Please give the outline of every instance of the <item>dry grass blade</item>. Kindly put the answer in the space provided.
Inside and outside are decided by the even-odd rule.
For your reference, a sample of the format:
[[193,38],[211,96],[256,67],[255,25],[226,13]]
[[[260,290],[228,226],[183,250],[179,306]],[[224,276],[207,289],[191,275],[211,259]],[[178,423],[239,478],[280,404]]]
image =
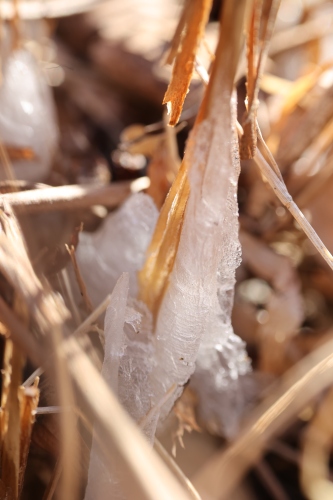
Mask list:
[[123,202],[131,193],[131,188],[134,183],[126,182],[121,182],[103,186],[79,185],[71,185],[32,190],[5,194],[0,196],[0,205],[4,206],[6,204],[10,205],[18,213],[34,213],[61,210],[69,210],[80,209],[96,205],[103,205],[111,208],[116,206]]
[[44,493],[43,498],[42,500],[51,500],[53,497],[60,479],[61,474],[63,469],[63,464],[62,462],[59,458],[54,469],[51,480],[48,485]]
[[21,420],[20,443],[20,459],[19,482],[19,495],[21,494],[23,486],[24,477],[28,456],[30,445],[32,429],[35,419],[35,414],[39,399],[38,378],[34,386],[21,391],[22,392],[21,399]]
[[210,460],[206,463],[193,480],[194,485],[202,496],[211,500],[218,500],[227,498],[230,493],[250,466],[257,462],[270,440],[282,432],[285,428],[314,397],[331,385],[333,373],[333,341],[329,341],[317,349],[297,364],[284,376],[276,389],[270,390],[271,394],[258,408],[253,414],[248,423],[237,439],[226,450],[219,452]]
[[[171,499],[178,500],[190,500],[188,494],[181,488],[168,470],[149,447],[149,445],[121,406],[87,356],[83,353],[74,339],[69,338],[64,345],[72,378],[80,395],[91,410],[95,418],[95,431],[103,446],[103,452],[112,464],[114,457],[114,452],[120,453],[117,463],[122,470],[127,472],[127,480],[125,484],[129,498],[135,498],[139,500]],[[108,416],[112,414],[112,420]],[[127,444],[131,442],[131,448]]]
[[[323,258],[333,271],[333,257],[314,229],[305,217],[289,193],[274,158],[263,139],[258,126],[260,140],[269,159],[270,165],[257,147],[254,159],[263,176],[267,181],[283,205],[286,207]],[[238,123],[238,131],[241,136],[242,133],[242,128]]]
[[182,35],[187,23],[188,15],[188,9],[191,8],[191,0],[186,0],[183,7],[182,13],[179,19],[176,30],[172,39],[170,48],[166,58],[166,64],[172,64],[175,58],[180,47]]
[[240,153],[242,159],[254,158],[257,144],[256,127],[256,121],[258,102],[258,95],[260,84],[260,78],[262,74],[268,51],[270,39],[271,39],[280,2],[280,0],[273,0],[267,3],[260,0],[255,0],[248,33],[247,53],[248,59],[247,92],[247,110],[242,121],[244,132],[240,142]]
[[13,344],[11,340],[7,340],[5,348],[5,370],[9,373],[4,379],[4,388],[3,393],[1,422],[2,426],[1,431],[2,438],[1,447],[1,479],[6,488],[11,491],[13,500],[18,498],[19,488],[20,454],[20,429],[21,425],[20,418],[20,390],[23,362],[23,358],[20,350]]
[[165,449],[159,441],[159,440],[155,438],[154,445],[154,449],[166,464],[170,470],[177,478],[182,486],[187,490],[192,500],[201,500],[200,494],[196,491],[194,487],[190,481],[183,472],[169,453]]
[[[39,0],[34,0],[32,1],[26,1],[18,2],[18,14],[21,19],[31,19],[52,18],[57,18],[63,16],[67,16],[86,11],[104,1],[102,0],[72,0],[70,3],[65,0],[49,0],[45,1]],[[13,19],[16,14],[15,2],[8,0],[6,0],[1,3],[0,13],[2,19]]]
[[301,465],[301,480],[302,488],[306,496],[310,500],[328,500],[332,498],[333,492],[333,484],[330,479],[330,469],[329,464],[333,434],[332,409],[333,411],[333,391],[331,388],[320,404],[316,414],[305,432]]
[[152,407],[146,415],[141,419],[139,423],[139,428],[144,429],[146,425],[151,419],[155,414],[159,413],[164,405],[171,397],[176,390],[178,385],[174,384],[169,388],[169,389],[164,396],[156,405]]
[[256,474],[258,474],[262,481],[266,486],[271,495],[274,500],[289,500],[286,494],[272,470],[265,461],[261,460],[255,467]]
[[[0,213],[2,226],[4,230],[0,237],[1,271],[15,290],[17,301],[25,315],[39,328],[41,337],[38,343],[29,332],[23,337],[15,331],[17,320],[3,300],[0,298],[0,317],[5,325],[8,318],[11,324],[10,331],[13,340],[25,347],[24,352],[29,353],[33,362],[37,358],[45,360],[52,349],[55,349],[61,340],[63,323],[68,317],[68,313],[61,299],[43,286],[35,274],[27,254],[19,226],[9,208],[7,208],[7,213]],[[62,493],[64,497],[73,497],[77,486],[75,472],[73,466],[75,459],[74,455],[76,430],[76,423],[70,414],[65,417],[61,417],[62,445],[65,467],[62,485]],[[67,369],[63,358],[57,357],[53,367],[56,378],[59,402],[65,406],[73,406],[73,401],[70,382],[67,375]]]
[[147,252],[147,258],[144,267],[139,273],[140,291],[140,298],[145,302],[152,312],[156,315],[168,281],[168,277],[172,269],[177,251],[183,221],[184,213],[189,193],[189,185],[187,177],[188,166],[185,158],[177,176],[169,192],[160,214],[154,233],[153,237]]
[[[147,443],[113,395],[97,370],[73,338],[69,338],[66,342],[58,343],[55,346],[58,356],[67,361],[66,365],[70,371],[70,376],[80,396],[94,415],[100,439],[103,444],[106,455],[112,463],[114,450],[118,451],[121,457],[120,462],[131,480],[127,482],[130,493],[140,500],[155,500],[156,496],[161,499],[189,500],[189,498],[162,463],[157,459]],[[13,334],[14,339],[31,336],[26,327],[15,316],[5,303],[0,300],[0,316],[3,322]],[[38,350],[32,353],[34,346],[26,346],[28,354],[35,360]],[[73,435],[70,435],[68,443],[72,447],[73,442]],[[43,360],[43,355],[39,350],[39,363]],[[68,421],[68,414],[66,415],[67,430],[71,428]],[[131,441],[131,447],[127,446]]]
[[[82,297],[87,311],[90,313],[93,311],[93,307],[90,299],[83,279],[77,262],[74,245],[69,246],[66,244],[66,248],[68,253],[69,253],[74,271],[76,278],[80,291]],[[82,226],[81,229],[82,231]]]
[[[163,104],[167,104],[170,111],[170,125],[176,125],[180,117],[184,101],[189,88],[194,68],[196,52],[200,41],[203,35],[212,4],[211,0],[191,0],[184,7],[184,13],[186,12],[186,19],[184,19],[184,14],[181,18],[180,26],[182,30],[182,36],[178,37],[180,28],[176,31],[175,40],[180,39],[180,44],[175,59],[171,81],[169,85],[163,100]],[[172,54],[176,51],[173,47]]]
[[[73,336],[77,337],[87,333],[92,326],[94,322],[96,322],[100,316],[104,313],[108,306],[110,300],[110,296],[107,296],[103,302],[91,313],[73,333]],[[39,367],[29,376],[27,380],[24,381],[23,386],[28,388],[35,381],[36,377],[40,377],[44,372],[43,368]]]

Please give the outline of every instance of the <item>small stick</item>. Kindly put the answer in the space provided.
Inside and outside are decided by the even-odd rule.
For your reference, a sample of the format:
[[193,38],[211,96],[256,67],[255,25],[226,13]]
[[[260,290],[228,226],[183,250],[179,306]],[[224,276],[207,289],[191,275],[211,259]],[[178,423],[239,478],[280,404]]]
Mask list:
[[[267,181],[283,205],[286,207],[313,244],[323,258],[333,271],[333,257],[316,232],[291,197],[284,182],[278,166],[276,163],[274,158],[263,138],[260,130],[258,124],[257,125],[258,138],[266,153],[271,164],[268,163],[257,147],[254,160]],[[204,83],[207,84],[209,78],[205,69],[197,63],[196,70]],[[239,136],[243,135],[243,129],[237,121],[236,125]]]
[[33,384],[36,378],[41,376],[44,372],[45,371],[41,368],[39,368],[35,370],[22,385],[24,387],[28,387]]
[[176,462],[159,441],[156,437],[154,443],[154,449],[163,460],[170,470],[177,478],[181,484],[184,488],[189,494],[193,500],[201,500],[201,497],[191,482],[186,476]]
[[270,451],[278,455],[288,461],[298,466],[300,465],[301,458],[300,453],[284,443],[280,441],[276,440],[269,444],[267,448]]
[[37,415],[48,414],[56,414],[65,412],[73,410],[74,409],[70,407],[54,406],[49,406],[45,407],[37,407],[35,411],[36,416]]
[[80,291],[82,297],[86,308],[87,312],[90,313],[93,311],[93,307],[87,291],[86,286],[82,277],[77,261],[76,256],[75,249],[74,245],[69,246],[65,244],[66,249],[70,256],[75,275]]
[[83,209],[95,205],[103,205],[111,208],[120,204],[131,194],[134,182],[120,182],[104,186],[84,185],[70,185],[23,191],[15,193],[7,193],[0,196],[0,206],[4,207],[6,203],[10,204],[17,213],[33,213],[63,210]]
[[96,322],[100,315],[104,313],[107,308],[109,304],[110,299],[110,295],[107,295],[107,296],[101,304],[88,316],[78,328],[74,331],[73,336],[79,336],[87,332],[93,323]]

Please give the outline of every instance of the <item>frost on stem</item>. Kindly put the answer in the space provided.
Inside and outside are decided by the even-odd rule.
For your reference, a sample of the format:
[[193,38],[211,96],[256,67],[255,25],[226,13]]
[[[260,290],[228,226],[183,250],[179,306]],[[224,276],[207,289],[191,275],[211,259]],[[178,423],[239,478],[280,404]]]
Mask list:
[[[147,414],[151,407],[151,397],[152,391],[150,377],[154,360],[154,349],[152,339],[152,326],[151,315],[145,305],[128,297],[129,287],[129,274],[124,272],[118,280],[111,296],[105,319],[105,355],[102,370],[102,375],[133,419],[138,422]],[[97,500],[120,499],[125,498],[122,492],[121,481],[118,475],[116,460],[111,470],[105,466],[102,451],[97,440],[93,438],[90,460],[85,500],[99,499]],[[158,413],[148,420],[143,431],[152,445],[158,417]]]

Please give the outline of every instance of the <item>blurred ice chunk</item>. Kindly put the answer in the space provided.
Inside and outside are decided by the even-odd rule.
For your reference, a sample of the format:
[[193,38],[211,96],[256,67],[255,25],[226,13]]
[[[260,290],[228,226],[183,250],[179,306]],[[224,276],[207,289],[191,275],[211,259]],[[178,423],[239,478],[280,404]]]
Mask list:
[[[117,282],[112,293],[105,318],[105,355],[102,370],[103,376],[133,419],[138,423],[145,417],[151,408],[152,391],[150,378],[154,361],[154,350],[152,334],[152,320],[151,315],[146,306],[140,302],[128,298],[129,284],[129,273],[123,273]],[[95,500],[124,499],[116,461],[111,468],[107,468],[103,460],[103,455],[97,440],[93,439],[90,460],[85,500]],[[157,413],[147,422],[143,430],[149,441],[153,444],[158,415]]]
[[[58,139],[58,132],[52,94],[46,83],[35,59],[28,51],[22,49],[11,53],[5,64],[2,84],[0,88],[0,140],[7,146],[17,148],[30,148],[34,154],[34,158],[30,160],[23,159],[13,161],[14,172],[17,178],[34,182],[41,181],[46,178],[51,167],[52,158]],[[5,178],[2,168],[0,178]]]
[[153,201],[149,196],[142,193],[138,193],[132,196],[116,211],[109,215],[99,230],[94,233],[81,233],[77,253],[77,258],[81,272],[91,299],[94,304],[98,305],[114,287],[118,278],[122,272],[128,272],[130,294],[133,298],[137,295],[138,287],[136,275],[143,265],[145,258],[145,253],[153,232],[158,216],[158,211]]

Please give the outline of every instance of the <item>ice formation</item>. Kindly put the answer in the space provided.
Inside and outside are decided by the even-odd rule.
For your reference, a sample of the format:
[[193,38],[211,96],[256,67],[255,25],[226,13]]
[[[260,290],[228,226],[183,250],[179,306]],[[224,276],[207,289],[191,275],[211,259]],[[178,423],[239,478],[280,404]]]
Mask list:
[[[239,172],[239,162],[238,141],[235,129],[233,129],[231,156],[232,163],[229,169],[228,184],[225,193],[225,205],[219,231],[219,248],[220,252],[216,283],[217,289],[216,302],[212,307],[212,312],[199,348],[195,372],[191,380],[191,385],[199,396],[201,417],[209,423],[211,429],[220,434],[231,437],[237,432],[239,419],[245,407],[255,391],[255,382],[252,378],[245,376],[249,371],[250,366],[244,343],[233,331],[231,320],[235,281],[235,270],[241,262],[241,250],[238,235],[238,218],[237,187]],[[232,98],[232,120],[235,124],[235,98]]]
[[[236,391],[240,388],[239,383],[250,367],[243,342],[233,333],[230,318],[236,269],[240,261],[240,248],[238,238],[238,213],[236,195],[239,167],[238,144],[234,129],[236,101],[232,99],[233,114],[231,116],[229,94],[215,111],[213,119],[202,121],[191,134],[187,153],[193,161],[189,176],[191,188],[176,257],[165,294],[161,303],[154,328],[148,310],[142,302],[126,299],[128,292],[128,278],[123,276],[115,288],[106,317],[105,328],[106,341],[103,373],[132,417],[139,423],[143,416],[162,399],[174,383],[178,388],[144,431],[152,442],[158,416],[163,420],[196,368],[192,384],[202,397],[202,405],[208,412],[204,417],[216,420],[219,428],[232,432],[232,420],[243,403],[244,393]],[[123,269],[130,269],[132,273],[143,264],[144,250],[149,240],[147,219],[140,228],[141,217],[148,214],[146,207],[140,214],[140,206],[148,203],[147,197],[141,195],[128,201],[113,217],[119,217],[119,226],[116,231],[118,250],[112,247],[112,239],[99,244],[109,245],[113,277]],[[106,485],[98,500],[106,500],[112,492],[113,498],[124,498],[116,481],[116,469],[111,474],[102,468],[100,455],[96,456],[94,443],[90,466],[86,500],[91,500],[98,483]],[[221,132],[228,130],[230,135],[221,140]],[[125,234],[120,232],[125,220]],[[101,285],[102,273],[97,283]]]
[[[154,361],[154,348],[152,340],[152,326],[151,315],[144,304],[128,298],[129,286],[129,273],[123,273],[117,282],[110,300],[105,319],[105,357],[102,369],[102,374],[123,405],[135,420],[140,423],[151,408],[151,400],[152,388],[150,379]],[[107,500],[111,498],[116,500],[125,498],[119,486],[119,480],[116,462],[113,467],[112,474],[104,465],[102,452],[97,441],[93,439],[85,500]],[[152,444],[159,414],[157,413],[145,423],[143,431]]]
[[138,293],[137,273],[144,264],[146,250],[150,240],[158,217],[158,211],[153,201],[149,196],[142,193],[138,193],[130,197],[119,209],[108,216],[100,229],[94,233],[81,233],[79,245],[77,251],[77,260],[91,299],[96,306],[108,295],[115,285],[117,280],[122,272],[129,272],[130,280],[130,293],[133,298]]
[[[4,66],[2,85],[0,87],[0,140],[8,147],[32,149],[33,159],[22,159],[13,161],[14,172],[17,178],[34,182],[44,180],[47,176],[51,166],[51,162],[58,138],[58,133],[55,115],[55,110],[51,93],[42,75],[34,58],[28,51],[21,49],[11,53]],[[1,170],[1,177],[5,178],[3,170]]]

